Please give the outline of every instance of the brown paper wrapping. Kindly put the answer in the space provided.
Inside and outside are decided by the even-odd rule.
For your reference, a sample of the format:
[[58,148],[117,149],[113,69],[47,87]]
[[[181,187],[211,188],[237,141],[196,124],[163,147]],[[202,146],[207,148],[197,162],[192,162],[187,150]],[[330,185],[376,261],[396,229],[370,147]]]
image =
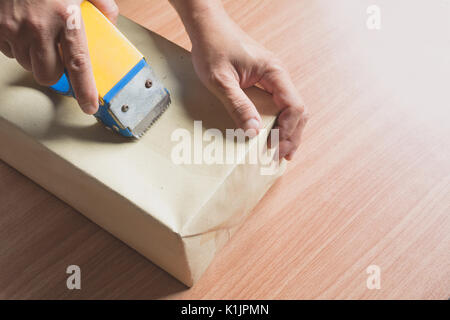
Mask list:
[[[104,129],[93,117],[84,115],[73,99],[59,96],[36,84],[29,73],[23,70],[16,62],[5,57],[0,59],[0,158],[20,171],[186,284],[190,286],[200,277],[215,255],[285,168],[283,162],[274,175],[261,175],[260,166],[248,163],[223,165],[189,164],[176,165],[171,159],[171,151],[176,143],[170,139],[174,130],[184,128],[193,134],[195,120],[202,120],[203,129],[217,128],[223,131],[227,128],[233,128],[233,123],[218,100],[205,89],[195,74],[187,51],[124,18],[120,18],[118,26],[143,53],[171,93],[172,103],[167,111],[139,142],[130,142]],[[275,110],[268,94],[255,87],[246,91],[261,113],[265,128],[271,128],[275,119]],[[266,135],[262,134],[248,142],[239,157],[248,158],[248,152],[257,146],[259,140],[266,140]]]

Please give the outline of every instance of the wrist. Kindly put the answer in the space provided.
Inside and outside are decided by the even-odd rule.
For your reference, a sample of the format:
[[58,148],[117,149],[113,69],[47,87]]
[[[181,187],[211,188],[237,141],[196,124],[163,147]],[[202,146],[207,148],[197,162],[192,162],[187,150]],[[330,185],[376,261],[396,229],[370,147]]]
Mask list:
[[221,1],[211,0],[169,0],[178,13],[185,27],[193,46],[193,47],[197,46],[214,37],[233,26],[233,24],[222,5]]

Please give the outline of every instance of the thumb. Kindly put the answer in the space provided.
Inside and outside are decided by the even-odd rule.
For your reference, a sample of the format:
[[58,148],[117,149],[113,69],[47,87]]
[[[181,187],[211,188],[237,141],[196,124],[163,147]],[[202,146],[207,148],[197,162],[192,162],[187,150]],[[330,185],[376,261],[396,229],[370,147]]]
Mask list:
[[214,86],[213,91],[221,101],[232,118],[238,127],[244,129],[245,131],[250,130],[254,130],[258,134],[261,127],[261,118],[254,104],[244,92],[241,88],[237,80],[233,77],[226,77],[222,76],[220,77],[214,77],[213,86]]
[[119,13],[119,9],[115,1],[113,0],[89,0],[92,4],[98,8],[109,20],[115,24],[117,20]]

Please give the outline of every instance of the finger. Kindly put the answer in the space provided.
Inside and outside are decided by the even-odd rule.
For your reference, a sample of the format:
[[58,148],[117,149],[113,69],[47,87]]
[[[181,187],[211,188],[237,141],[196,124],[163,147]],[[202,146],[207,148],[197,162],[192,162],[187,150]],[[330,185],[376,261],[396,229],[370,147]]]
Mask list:
[[280,140],[284,140],[290,137],[294,134],[297,127],[301,119],[302,113],[296,109],[292,107],[287,107],[282,110],[278,117],[277,124],[280,130]]
[[282,68],[274,64],[271,69],[264,74],[260,81],[263,88],[272,94],[275,103],[281,112],[278,118],[277,123],[280,128],[280,139],[283,140],[291,136],[294,132],[304,112],[304,104],[288,73]]
[[243,129],[252,131],[258,134],[261,126],[261,118],[255,106],[241,88],[237,80],[231,76],[222,76],[219,78],[215,77],[213,90],[224,105],[226,109],[238,127]]
[[85,113],[90,114],[94,114],[98,109],[98,95],[93,74],[88,48],[86,36],[84,29],[84,24],[80,28],[70,29],[64,28],[62,32],[61,41],[60,40],[63,56],[63,61],[67,71],[76,97],[80,106]]
[[33,70],[32,69],[30,55],[30,48],[28,45],[22,46],[17,45],[12,47],[12,54],[20,65],[25,69],[29,71]]
[[290,136],[279,141],[279,159],[285,158],[291,161],[297,149],[299,148],[301,141],[303,131],[309,118],[306,114],[303,114],[291,136]]
[[115,24],[117,21],[119,13],[119,9],[115,1],[113,0],[90,0],[90,2],[96,6],[109,20]]
[[294,142],[289,139],[285,139],[287,140],[280,141],[279,146],[279,158],[280,160],[284,158],[286,158],[288,161],[288,155],[292,153],[295,149],[295,145]]
[[3,54],[9,58],[14,58],[11,47],[8,42],[4,41],[3,41],[1,42],[0,43],[0,50]]
[[291,161],[295,153],[298,149],[301,143],[303,132],[307,122],[308,122],[309,118],[309,116],[305,114],[299,122],[296,131],[292,137],[290,139],[291,143],[292,141],[291,149],[285,156],[286,160],[287,160]]
[[54,39],[39,39],[34,42],[31,49],[31,61],[33,74],[37,82],[43,85],[49,86],[54,84],[58,82],[61,77],[63,73],[63,66],[56,40]]

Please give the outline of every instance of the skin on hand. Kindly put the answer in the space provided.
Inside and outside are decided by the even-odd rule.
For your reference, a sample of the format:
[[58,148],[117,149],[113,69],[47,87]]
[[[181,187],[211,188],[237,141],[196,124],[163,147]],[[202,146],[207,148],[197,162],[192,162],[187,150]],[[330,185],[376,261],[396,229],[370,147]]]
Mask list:
[[259,84],[272,95],[279,112],[275,128],[279,128],[279,159],[285,158],[291,160],[301,141],[302,132],[308,119],[303,101],[288,73],[279,59],[252,39],[237,26],[226,13],[220,0],[170,0],[183,20],[192,43],[192,55],[194,67],[202,82],[220,99],[235,122],[237,126],[245,130],[254,129],[258,131],[261,127],[261,118],[255,106],[245,93],[243,89]]
[[203,83],[220,99],[235,122],[237,126],[245,130],[255,129],[257,133],[261,127],[261,118],[255,106],[245,93],[243,89],[259,84],[272,95],[279,112],[275,128],[279,129],[279,159],[285,158],[291,160],[301,141],[301,135],[308,119],[302,99],[296,89],[288,73],[281,63],[274,55],[263,48],[238,29],[225,28],[221,33],[216,33],[213,39],[206,39],[197,43],[192,50],[194,67]]
[[[89,114],[94,114],[98,108],[98,96],[89,55],[86,36],[83,25],[78,29],[67,29],[67,21],[73,14],[67,9],[72,5],[79,6],[82,0],[0,0],[0,51],[10,58],[14,58],[27,70],[31,71],[39,84],[47,86],[55,84],[61,77],[65,68],[68,72],[70,80],[79,104],[83,111]],[[91,2],[113,22],[118,18],[118,8],[113,0],[92,0]]]

